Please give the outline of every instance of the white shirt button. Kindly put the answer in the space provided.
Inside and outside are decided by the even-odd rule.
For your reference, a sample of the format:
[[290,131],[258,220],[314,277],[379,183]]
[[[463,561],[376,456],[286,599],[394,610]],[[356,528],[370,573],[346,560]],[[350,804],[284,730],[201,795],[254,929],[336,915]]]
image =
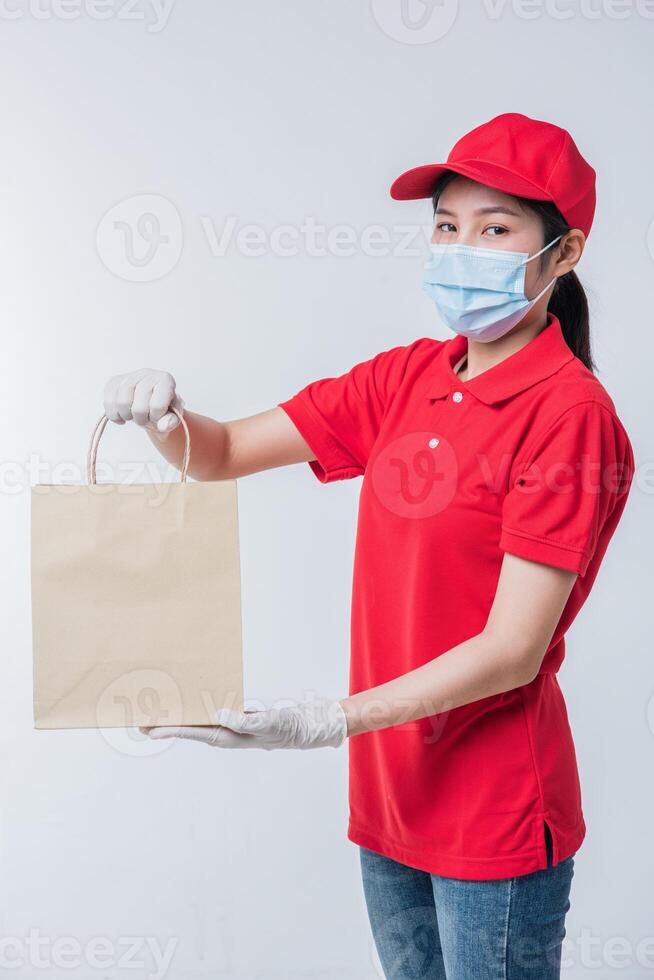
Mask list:
[[428,443],[429,448],[435,448],[439,444],[439,440],[436,438],[431,438]]
[[462,392],[458,391],[454,391],[452,395],[452,398],[454,402],[461,402],[463,396]]

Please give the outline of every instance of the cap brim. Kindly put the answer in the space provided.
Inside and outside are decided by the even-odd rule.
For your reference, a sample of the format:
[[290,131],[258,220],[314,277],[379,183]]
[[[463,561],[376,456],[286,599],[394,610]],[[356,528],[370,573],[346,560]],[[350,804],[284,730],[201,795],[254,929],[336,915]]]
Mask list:
[[453,171],[485,185],[509,194],[540,200],[551,200],[550,196],[541,188],[522,177],[502,167],[481,161],[433,164],[415,167],[401,174],[390,186],[390,195],[395,200],[409,200],[431,197],[434,184],[438,177],[446,171]]

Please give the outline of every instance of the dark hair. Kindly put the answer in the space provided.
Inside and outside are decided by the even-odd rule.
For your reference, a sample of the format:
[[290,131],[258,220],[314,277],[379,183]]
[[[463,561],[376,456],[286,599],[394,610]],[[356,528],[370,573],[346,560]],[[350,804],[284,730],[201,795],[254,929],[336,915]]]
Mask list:
[[[564,337],[573,354],[580,359],[588,369],[594,372],[596,368],[591,354],[589,312],[588,303],[584,288],[573,269],[557,279],[547,309],[559,319]],[[543,227],[543,247],[559,235],[565,234],[571,227],[565,220],[553,202],[532,199],[513,195],[519,203],[539,216]],[[432,204],[435,213],[440,195],[453,178],[459,175],[453,171],[447,171],[437,179],[432,190]],[[547,261],[547,253],[543,253],[540,258],[541,273]]]

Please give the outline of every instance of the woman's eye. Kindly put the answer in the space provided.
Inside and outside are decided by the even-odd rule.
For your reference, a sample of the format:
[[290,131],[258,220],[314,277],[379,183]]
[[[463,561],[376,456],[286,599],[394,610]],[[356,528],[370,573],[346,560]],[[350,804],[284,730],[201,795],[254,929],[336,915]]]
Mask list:
[[436,229],[439,231],[447,231],[447,232],[455,230],[455,226],[451,223],[447,222],[441,222],[436,225]]
[[491,237],[494,237],[506,233],[507,229],[501,226],[497,225],[495,226],[491,226],[485,230],[491,232]]

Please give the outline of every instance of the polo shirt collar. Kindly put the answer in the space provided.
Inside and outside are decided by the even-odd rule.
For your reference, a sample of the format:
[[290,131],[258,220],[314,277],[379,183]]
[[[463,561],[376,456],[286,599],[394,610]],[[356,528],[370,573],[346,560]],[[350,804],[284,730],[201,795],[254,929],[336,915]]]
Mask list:
[[510,398],[525,389],[551,376],[575,356],[564,339],[559,319],[548,311],[546,328],[519,350],[492,367],[468,381],[462,380],[455,374],[454,367],[467,351],[468,341],[466,337],[458,334],[447,342],[438,361],[434,375],[430,378],[425,395],[431,399],[443,397],[453,390],[467,391],[486,404],[492,404]]

